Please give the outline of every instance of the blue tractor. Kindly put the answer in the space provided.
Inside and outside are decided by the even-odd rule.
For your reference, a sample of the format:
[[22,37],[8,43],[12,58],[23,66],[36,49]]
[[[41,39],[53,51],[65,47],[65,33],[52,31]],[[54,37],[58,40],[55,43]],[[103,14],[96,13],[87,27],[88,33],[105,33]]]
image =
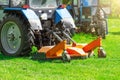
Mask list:
[[110,13],[111,12],[110,8],[111,4],[110,0],[71,0],[70,6],[69,4],[67,7],[68,11],[69,10],[73,17],[77,26],[79,26],[81,31],[92,33],[93,33],[99,36],[102,36],[102,38],[106,38],[105,37],[108,32],[107,17]]
[[75,26],[74,21],[68,10],[62,5],[61,6],[62,1],[60,0],[0,0],[0,8],[2,11],[1,13],[0,11],[0,16],[2,16],[2,18],[0,18],[0,50],[4,55],[13,56],[17,56],[24,55],[30,52],[33,45],[39,48],[43,46],[47,46],[54,45],[58,44],[61,40],[68,40],[67,42],[69,43],[69,41],[68,37],[72,35],[74,32]]

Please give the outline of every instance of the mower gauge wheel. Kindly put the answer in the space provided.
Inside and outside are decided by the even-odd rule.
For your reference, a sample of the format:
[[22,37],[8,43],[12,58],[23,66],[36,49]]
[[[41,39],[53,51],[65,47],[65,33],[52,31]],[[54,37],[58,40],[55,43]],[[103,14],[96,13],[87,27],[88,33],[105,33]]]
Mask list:
[[103,48],[99,48],[101,49],[98,49],[98,57],[101,58],[106,58],[106,53]]
[[71,58],[69,54],[65,51],[64,51],[62,55],[62,58],[63,62],[70,62]]

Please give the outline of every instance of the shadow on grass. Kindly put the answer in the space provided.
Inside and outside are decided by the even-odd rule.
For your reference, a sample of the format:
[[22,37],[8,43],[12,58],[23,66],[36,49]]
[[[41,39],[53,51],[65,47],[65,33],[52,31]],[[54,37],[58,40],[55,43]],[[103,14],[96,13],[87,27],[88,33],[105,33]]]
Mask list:
[[[63,59],[62,58],[48,59],[42,57],[42,59],[37,55],[39,57],[35,58],[37,57],[33,58],[32,54],[31,56],[22,56],[18,57],[6,56],[1,53],[0,54],[0,60],[8,60],[18,58],[22,58],[28,60],[38,61],[40,63],[59,63],[57,64],[62,63],[70,63],[66,61],[61,60]],[[70,60],[79,60],[77,59],[82,60],[86,58],[81,59],[83,58],[73,58]]]
[[109,32],[110,34],[115,35],[120,35],[120,32]]
[[31,60],[38,61],[40,63],[47,63],[45,62],[52,63],[64,63],[62,59],[33,59]]
[[31,57],[32,60],[37,61],[40,63],[47,63],[45,62],[54,63],[68,63],[72,60],[79,60],[77,59],[82,60],[87,59],[87,57],[71,57],[71,60],[69,61],[65,60],[64,62],[62,58],[62,57],[51,59],[47,59],[44,57],[40,57],[40,55],[39,54],[35,54],[35,55]]
[[12,59],[17,57],[6,56],[0,53],[0,60],[7,60]]
[[[73,60],[82,60],[80,61],[85,60],[89,58],[71,58],[70,62],[68,61],[63,61],[62,58],[57,58],[59,59],[48,59],[42,60],[38,60],[39,63],[46,63],[44,62],[53,63],[58,63],[58,64],[62,63],[60,64],[64,63],[67,64],[65,63],[69,63]],[[94,58],[95,58],[95,57],[94,56]]]
[[30,56],[30,60],[31,59],[35,61],[37,61],[41,63],[45,63],[47,62],[54,63],[52,62],[57,63],[63,63],[62,58],[50,59],[46,58],[46,57],[45,53],[40,53],[42,54],[36,53],[38,54],[34,54]]
[[19,58],[29,59],[29,56],[25,55],[26,56],[9,56],[3,55],[1,52],[0,55],[0,60],[7,60]]
[[32,56],[26,56],[18,57],[6,56],[1,53],[0,54],[0,60],[8,60],[18,58],[28,59],[29,60],[30,59],[34,61],[38,61],[39,63],[43,63],[47,62],[52,63],[63,63],[62,59],[33,59]]

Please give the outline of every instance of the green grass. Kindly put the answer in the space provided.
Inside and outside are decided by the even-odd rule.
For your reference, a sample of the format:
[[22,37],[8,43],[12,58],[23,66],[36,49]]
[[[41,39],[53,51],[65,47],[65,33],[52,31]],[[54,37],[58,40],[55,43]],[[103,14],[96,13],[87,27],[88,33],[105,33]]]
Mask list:
[[[103,42],[103,46],[107,54],[107,58],[103,58],[101,59],[97,57],[97,50],[95,50],[95,55],[94,57],[82,60],[82,59],[73,60],[69,63],[64,63],[60,60],[53,60],[47,61],[49,60],[44,61],[40,60],[36,61],[32,60],[28,57],[17,57],[19,58],[3,56],[4,55],[0,54],[0,80],[119,80],[120,78],[120,63],[119,65],[120,61],[120,19],[109,19],[109,34],[106,39],[101,42]],[[73,39],[80,43],[87,43],[95,39],[96,38],[89,34],[80,33],[82,34],[79,34],[75,35]]]

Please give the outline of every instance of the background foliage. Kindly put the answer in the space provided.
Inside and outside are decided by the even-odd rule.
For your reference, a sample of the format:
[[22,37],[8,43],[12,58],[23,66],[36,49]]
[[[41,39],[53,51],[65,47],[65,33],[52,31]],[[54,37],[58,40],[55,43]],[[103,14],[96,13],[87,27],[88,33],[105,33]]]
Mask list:
[[119,17],[120,19],[120,0],[111,0],[111,8],[112,12],[111,17],[114,17],[118,18]]

